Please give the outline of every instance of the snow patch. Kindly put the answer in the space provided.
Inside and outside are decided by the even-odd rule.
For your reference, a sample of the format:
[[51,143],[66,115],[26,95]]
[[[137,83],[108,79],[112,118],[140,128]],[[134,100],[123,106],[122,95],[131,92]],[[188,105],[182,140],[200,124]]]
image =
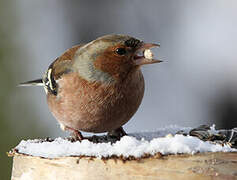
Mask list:
[[[152,132],[134,133],[127,136],[122,137],[121,140],[113,144],[109,143],[93,143],[87,140],[83,140],[82,142],[71,142],[60,137],[51,142],[43,142],[39,140],[22,140],[19,145],[15,149],[20,153],[29,155],[42,157],[49,158],[53,158],[71,156],[90,156],[102,158],[103,157],[119,156],[140,158],[148,154],[153,155],[159,152],[165,155],[168,154],[176,154],[183,153],[194,154],[200,152],[237,152],[237,150],[230,147],[226,145],[222,146],[220,145],[202,141],[195,137],[176,134],[174,133],[180,130],[187,131],[192,128],[179,128],[174,126],[167,128],[159,129],[158,131]],[[169,136],[163,137],[168,134]]]

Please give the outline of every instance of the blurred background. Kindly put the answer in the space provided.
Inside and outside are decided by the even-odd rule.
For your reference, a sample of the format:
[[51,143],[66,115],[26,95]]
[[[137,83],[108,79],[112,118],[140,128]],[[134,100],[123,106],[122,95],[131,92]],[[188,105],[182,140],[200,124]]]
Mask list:
[[11,158],[6,157],[6,152],[18,144],[21,139],[27,139],[64,136],[68,134],[61,132],[58,124],[49,111],[46,102],[44,89],[39,87],[21,88],[16,86],[20,82],[41,77],[50,63],[63,53],[67,49],[77,44],[88,42],[100,36],[113,33],[126,34],[136,37],[147,42],[160,42],[161,46],[158,52],[158,57],[166,62],[160,64],[147,66],[143,68],[146,85],[145,95],[140,108],[132,120],[125,125],[125,130],[129,132],[151,130],[171,125],[188,126],[195,127],[202,124],[216,124],[217,128],[231,128],[237,126],[237,32],[237,2],[233,0],[224,1],[220,0],[199,0],[195,1],[183,0],[163,0],[144,1],[140,0],[120,1],[105,0],[101,1],[63,0],[40,1],[22,0],[0,0],[0,116],[0,135],[1,139],[0,150],[1,170],[0,179],[9,179],[11,170]]

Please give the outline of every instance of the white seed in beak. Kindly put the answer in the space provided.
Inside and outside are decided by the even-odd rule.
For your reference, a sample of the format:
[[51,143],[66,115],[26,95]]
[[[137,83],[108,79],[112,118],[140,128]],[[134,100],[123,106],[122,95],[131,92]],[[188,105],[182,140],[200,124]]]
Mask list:
[[145,49],[144,52],[144,57],[147,59],[152,59],[153,58],[153,54],[151,50],[149,49]]

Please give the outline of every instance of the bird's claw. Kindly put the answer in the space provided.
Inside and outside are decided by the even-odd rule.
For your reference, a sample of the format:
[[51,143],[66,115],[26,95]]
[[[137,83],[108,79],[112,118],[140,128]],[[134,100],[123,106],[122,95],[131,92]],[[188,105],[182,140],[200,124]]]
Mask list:
[[65,130],[71,131],[72,133],[70,138],[67,139],[73,142],[78,141],[83,141],[81,140],[85,139],[82,135],[80,131],[77,130],[67,126],[65,126]]
[[120,140],[120,138],[126,135],[127,135],[127,134],[122,127],[120,127],[116,129],[109,132],[108,132],[107,136],[111,138],[118,138],[116,139]]

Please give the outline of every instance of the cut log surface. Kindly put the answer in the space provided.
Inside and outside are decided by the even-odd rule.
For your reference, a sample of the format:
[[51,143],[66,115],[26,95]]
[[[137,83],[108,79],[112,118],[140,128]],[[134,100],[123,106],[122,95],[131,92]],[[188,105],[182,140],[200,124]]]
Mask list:
[[106,159],[87,157],[71,157],[49,158],[34,157],[32,156],[16,153],[11,154],[13,157],[12,180],[88,180],[144,180],[177,180],[194,179],[198,180],[203,179],[221,179],[219,180],[237,179],[237,152],[198,153],[194,155],[187,154],[173,155],[164,155],[158,154],[158,155],[146,158],[141,158],[130,160],[124,160],[120,158],[110,158]]

